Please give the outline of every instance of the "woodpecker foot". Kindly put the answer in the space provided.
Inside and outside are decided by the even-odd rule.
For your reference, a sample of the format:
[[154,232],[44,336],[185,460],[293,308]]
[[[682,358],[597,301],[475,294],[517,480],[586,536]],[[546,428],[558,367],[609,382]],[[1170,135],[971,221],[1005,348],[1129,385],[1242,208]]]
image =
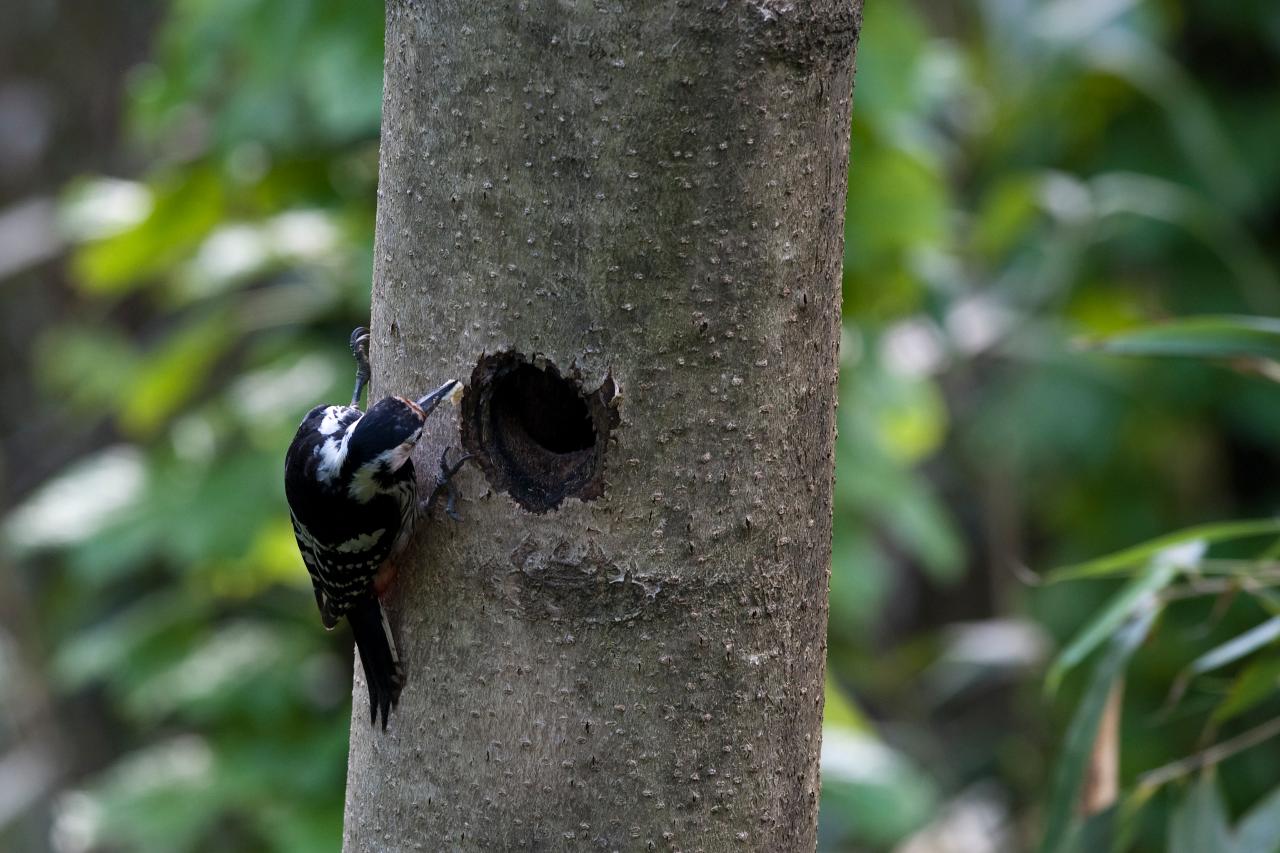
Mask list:
[[429,518],[441,496],[445,496],[445,512],[447,516],[455,521],[461,521],[461,517],[457,511],[456,504],[458,497],[457,487],[452,479],[462,466],[474,456],[469,453],[464,453],[461,457],[451,464],[448,459],[451,448],[446,448],[440,458],[440,469],[436,476],[436,484],[431,493],[423,504],[423,513]]
[[370,335],[369,331],[363,327],[356,327],[351,334],[349,345],[357,366],[355,385],[351,402],[351,406],[358,406],[361,394],[371,377],[371,370],[368,355],[368,351]]

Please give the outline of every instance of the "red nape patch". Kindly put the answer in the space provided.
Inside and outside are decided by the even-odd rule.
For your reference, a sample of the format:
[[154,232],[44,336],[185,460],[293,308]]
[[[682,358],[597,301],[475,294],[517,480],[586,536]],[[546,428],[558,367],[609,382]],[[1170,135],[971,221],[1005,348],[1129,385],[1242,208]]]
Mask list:
[[400,396],[396,396],[395,399],[403,403],[420,419],[425,419],[426,415],[420,406],[418,406],[416,402]]

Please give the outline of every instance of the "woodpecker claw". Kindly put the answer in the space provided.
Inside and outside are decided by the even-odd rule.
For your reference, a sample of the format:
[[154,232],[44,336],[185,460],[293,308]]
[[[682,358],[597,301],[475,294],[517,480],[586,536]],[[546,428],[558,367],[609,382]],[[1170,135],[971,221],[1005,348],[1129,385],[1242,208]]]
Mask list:
[[363,327],[356,327],[352,333],[349,344],[357,365],[356,381],[351,403],[353,407],[358,406],[362,392],[371,377],[371,370],[368,355],[368,351],[370,335],[369,331]]
[[452,479],[465,463],[473,458],[473,454],[465,453],[451,465],[448,460],[448,455],[451,448],[446,448],[442,453],[440,460],[439,472],[436,476],[436,484],[424,505],[424,515],[430,516],[441,495],[445,495],[445,514],[453,520],[459,522],[463,520],[457,510],[458,489]]

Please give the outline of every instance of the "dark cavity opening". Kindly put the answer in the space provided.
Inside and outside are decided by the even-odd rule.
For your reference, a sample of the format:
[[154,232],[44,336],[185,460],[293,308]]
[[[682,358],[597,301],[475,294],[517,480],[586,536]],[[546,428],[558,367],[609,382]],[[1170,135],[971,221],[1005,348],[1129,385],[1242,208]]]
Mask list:
[[493,432],[499,440],[511,439],[519,445],[529,440],[546,451],[557,454],[568,454],[590,449],[595,445],[595,433],[587,403],[571,382],[523,363],[496,380],[492,388],[491,410],[497,429]]
[[511,495],[522,507],[537,513],[556,508],[569,495],[589,501],[603,493],[604,456],[609,434],[619,421],[613,402],[618,389],[610,376],[600,388],[589,392],[583,389],[578,376],[563,376],[555,366],[541,359],[533,363],[516,351],[483,356],[473,373],[462,404],[463,445],[474,455],[492,486]]

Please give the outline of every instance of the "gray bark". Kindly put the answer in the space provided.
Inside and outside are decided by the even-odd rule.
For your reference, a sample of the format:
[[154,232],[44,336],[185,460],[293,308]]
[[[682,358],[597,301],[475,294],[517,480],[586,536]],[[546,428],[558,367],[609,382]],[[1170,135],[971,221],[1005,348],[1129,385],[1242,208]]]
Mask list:
[[531,512],[515,501],[500,464],[488,457],[459,475],[463,521],[423,523],[387,603],[410,679],[387,732],[369,727],[361,674],[355,686],[345,830],[346,850],[804,850],[815,846],[830,539],[835,390],[850,97],[860,7],[856,0],[669,0],[635,4],[555,0],[388,2],[383,130],[372,321],[375,394],[421,392],[452,376],[470,383],[466,404],[432,419],[416,461],[425,480],[445,444],[459,445],[459,418],[473,417],[467,444],[476,449],[504,417],[484,408],[476,366],[486,354],[517,352],[578,384],[588,402],[601,447],[565,453],[566,467],[595,477],[552,509]]

